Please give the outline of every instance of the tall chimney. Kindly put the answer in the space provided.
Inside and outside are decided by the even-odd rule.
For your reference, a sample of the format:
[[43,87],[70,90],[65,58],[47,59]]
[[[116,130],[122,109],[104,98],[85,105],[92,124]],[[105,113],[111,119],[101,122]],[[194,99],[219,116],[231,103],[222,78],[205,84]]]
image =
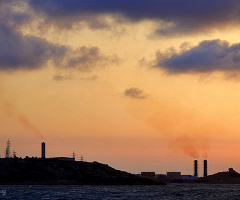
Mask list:
[[207,160],[204,160],[204,171],[203,176],[206,177],[208,176],[207,169],[208,171]]
[[42,152],[42,158],[45,158],[45,144],[46,143],[42,142],[42,150],[41,148]]
[[194,160],[194,176],[198,177],[198,160]]

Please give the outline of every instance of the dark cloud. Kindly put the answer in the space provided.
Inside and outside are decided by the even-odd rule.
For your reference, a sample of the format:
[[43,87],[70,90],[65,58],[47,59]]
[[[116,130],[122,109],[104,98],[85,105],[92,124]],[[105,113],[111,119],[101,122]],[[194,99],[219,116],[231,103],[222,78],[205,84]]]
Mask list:
[[29,5],[39,14],[45,17],[44,24],[42,24],[42,26],[51,24],[54,25],[59,28],[68,28],[66,29],[72,28],[75,24],[84,23],[82,24],[87,24],[89,28],[94,29],[107,29],[111,28],[112,23],[110,23],[109,19],[110,18],[100,11],[99,12],[89,11],[92,10],[86,7],[93,6],[93,7],[98,6],[98,5],[100,1],[95,5],[90,2],[84,1],[73,1],[69,0],[71,1],[29,1]]
[[67,80],[72,80],[72,77],[68,75],[56,74],[52,77],[54,81],[55,80],[58,81]]
[[226,41],[220,40],[213,40],[209,41],[203,41],[196,46],[191,48],[188,50],[178,53],[174,53],[170,56],[167,54],[164,58],[164,54],[157,54],[157,58],[156,61],[157,63],[155,67],[163,68],[170,73],[202,73],[216,71],[222,71],[226,72],[235,71],[240,71],[240,43],[235,44],[231,45]]
[[30,23],[33,20],[34,16],[29,12],[25,10],[27,9],[23,7],[28,7],[25,3],[27,2],[23,1],[20,1],[10,0],[8,1],[0,1],[0,24],[5,26],[10,27],[13,29],[16,29],[22,26],[22,25]]
[[89,81],[95,81],[99,79],[99,77],[95,75],[88,77],[84,77],[80,78],[80,80]]
[[73,50],[69,47],[52,43],[44,39],[37,37],[24,35],[20,32],[16,31],[10,27],[4,25],[0,25],[0,70],[6,71],[11,70],[28,69],[26,70],[36,69],[40,68],[44,66],[50,61],[52,61],[56,67],[64,69],[65,68],[69,69],[69,68],[81,71],[85,71],[88,72],[99,66],[104,66],[113,63],[118,62],[117,56],[107,56],[101,53],[100,49],[97,47],[89,47],[83,46],[76,50]]
[[89,47],[83,46],[79,48],[71,53],[70,58],[69,56],[65,65],[66,68],[72,68],[76,69],[80,71],[90,71],[97,66],[103,66],[114,63],[118,63],[119,61],[118,57],[115,55],[107,56],[102,54],[99,48],[97,47]]
[[161,34],[173,34],[197,32],[203,30],[207,31],[211,29],[220,28],[223,26],[235,23],[240,23],[240,1],[236,0],[175,0],[80,0],[50,0],[46,1],[38,0],[30,0],[29,3],[36,12],[43,14],[46,18],[46,23],[56,24],[57,26],[70,27],[77,22],[84,22],[88,24],[90,28],[105,28],[109,26],[109,21],[106,15],[111,15],[115,20],[115,22],[129,21],[134,22],[138,22],[142,20],[152,20],[161,22],[156,30],[156,33]]
[[15,31],[9,27],[3,26],[5,25],[0,26],[0,70],[7,70],[30,69],[36,69],[41,67],[45,65],[51,58],[57,62],[61,56],[65,55],[67,50],[65,47],[52,44],[43,39],[37,37],[29,36],[24,36],[20,33]]
[[56,67],[64,69],[69,68],[81,71],[90,71],[99,66],[104,66],[117,61],[118,60],[116,56],[107,56],[101,53],[100,49],[96,47],[89,47],[83,46],[76,50],[74,50],[67,46],[55,44],[47,41],[46,39],[34,36],[26,35],[21,32],[21,28],[30,23],[34,18],[29,10],[26,9],[25,1],[21,2],[11,0],[13,1],[0,1],[0,71],[25,70],[31,70],[40,68],[46,66],[48,62],[52,62]]
[[0,70],[8,71],[9,70],[14,70],[25,69],[29,70],[36,69],[43,67],[50,61],[58,68],[65,69],[71,68],[76,70],[89,72],[96,68],[96,67],[108,65],[108,64],[118,62],[117,56],[107,56],[101,53],[100,49],[97,47],[89,47],[83,46],[76,50],[73,50],[69,47],[52,43],[44,39],[38,37],[30,36],[25,36],[18,32],[8,27],[0,26]]
[[96,81],[99,77],[95,75],[86,77],[74,77],[71,73],[69,74],[55,73],[57,74],[53,75],[52,79],[56,81],[61,81],[70,80],[74,80],[89,81]]
[[126,89],[124,93],[125,96],[136,99],[143,99],[147,98],[148,95],[145,94],[144,91],[138,88],[132,87],[133,88]]
[[28,23],[32,20],[32,15],[25,11],[22,4],[15,1],[0,1],[0,70],[6,70],[29,69],[35,69],[45,65],[47,61],[51,58],[62,54],[64,50],[63,48],[59,48],[55,45],[49,43],[44,39],[32,36],[28,36],[21,34],[20,27]]

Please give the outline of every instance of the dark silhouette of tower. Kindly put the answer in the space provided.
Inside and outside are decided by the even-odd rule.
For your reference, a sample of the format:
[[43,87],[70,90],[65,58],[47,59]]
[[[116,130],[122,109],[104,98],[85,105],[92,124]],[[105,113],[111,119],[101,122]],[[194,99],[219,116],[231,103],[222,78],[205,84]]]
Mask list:
[[45,158],[45,144],[46,143],[42,142],[42,150],[41,148],[42,152],[42,156],[40,157]]
[[198,177],[198,160],[194,160],[194,176]]
[[84,161],[84,159],[82,155],[81,154],[80,161]]
[[75,162],[75,159],[76,155],[74,151],[73,150],[72,157]]
[[8,139],[6,148],[5,153],[5,158],[10,158],[10,148],[11,144],[10,146],[10,140]]
[[207,169],[208,171],[207,160],[204,160],[204,167],[203,165],[204,171],[203,176],[206,177],[208,176]]

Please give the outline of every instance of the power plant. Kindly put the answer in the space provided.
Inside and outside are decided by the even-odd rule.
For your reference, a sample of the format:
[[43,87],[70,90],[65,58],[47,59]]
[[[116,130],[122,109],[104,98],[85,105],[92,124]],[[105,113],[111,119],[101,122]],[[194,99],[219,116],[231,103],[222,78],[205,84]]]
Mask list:
[[[194,160],[193,163],[193,174],[191,175],[182,175],[181,172],[168,172],[165,174],[155,174],[155,172],[143,172],[142,171],[141,176],[147,178],[154,180],[158,180],[157,179],[164,181],[170,181],[170,182],[174,180],[183,180],[187,182],[188,182],[194,179],[198,179],[199,177],[199,173],[198,160]],[[47,159],[62,161],[75,161],[76,154],[73,150],[72,157],[53,157]],[[5,158],[18,158],[16,157],[16,153],[17,152],[13,151],[13,156],[10,155],[10,140],[8,139],[6,148],[5,153]],[[208,162],[205,158],[205,160],[203,160],[203,177],[207,177],[208,175]],[[41,145],[41,158],[45,159],[46,157],[46,146],[45,142],[42,142]],[[84,162],[83,161],[83,156],[81,155],[80,161]],[[27,156],[26,156],[27,158],[29,157]]]
[[46,143],[42,142],[41,149],[41,158],[45,158],[45,144]]
[[[165,176],[169,178],[170,176],[170,175],[174,174],[174,178],[170,178],[171,179],[194,179],[198,178],[199,173],[198,172],[199,168],[198,167],[198,160],[194,160],[193,165],[193,175],[181,175],[181,172],[167,172],[167,174]],[[76,154],[73,150],[72,157],[54,157],[54,159],[66,161],[75,161]],[[208,175],[208,165],[207,160],[204,160],[203,163],[203,177],[207,177]],[[41,145],[41,158],[46,158],[46,146],[45,142],[42,142]],[[151,175],[151,177],[155,177],[151,171],[152,174],[150,175],[149,176],[150,172],[142,172],[141,176],[146,177],[147,175],[148,179]],[[8,148],[10,148],[10,143],[8,140]],[[83,158],[81,154],[81,161],[83,161]],[[175,175],[176,173],[177,175],[177,176]],[[155,175],[155,172],[154,173]]]
[[[207,177],[208,175],[208,165],[207,160],[204,160],[203,163],[203,177]],[[198,160],[194,160],[194,176],[197,177],[198,177]]]

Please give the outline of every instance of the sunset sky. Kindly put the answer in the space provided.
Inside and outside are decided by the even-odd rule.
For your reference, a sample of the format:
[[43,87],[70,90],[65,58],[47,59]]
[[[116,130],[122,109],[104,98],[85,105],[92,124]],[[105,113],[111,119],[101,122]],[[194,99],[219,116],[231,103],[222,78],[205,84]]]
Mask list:
[[180,171],[184,174],[193,174],[193,159],[199,159],[199,174],[202,175],[202,164],[204,159],[208,159],[209,167],[209,175],[233,167],[236,171],[240,172],[240,21],[240,1],[235,0],[48,0],[0,0],[0,150],[0,154],[3,158],[7,140],[11,141],[11,150],[15,150],[18,156],[40,156],[41,141],[46,141],[46,157],[70,156],[74,150],[79,161],[81,154],[86,161],[96,161],[107,164],[115,168],[133,173],[144,171],[154,171],[159,174],[169,171]]

